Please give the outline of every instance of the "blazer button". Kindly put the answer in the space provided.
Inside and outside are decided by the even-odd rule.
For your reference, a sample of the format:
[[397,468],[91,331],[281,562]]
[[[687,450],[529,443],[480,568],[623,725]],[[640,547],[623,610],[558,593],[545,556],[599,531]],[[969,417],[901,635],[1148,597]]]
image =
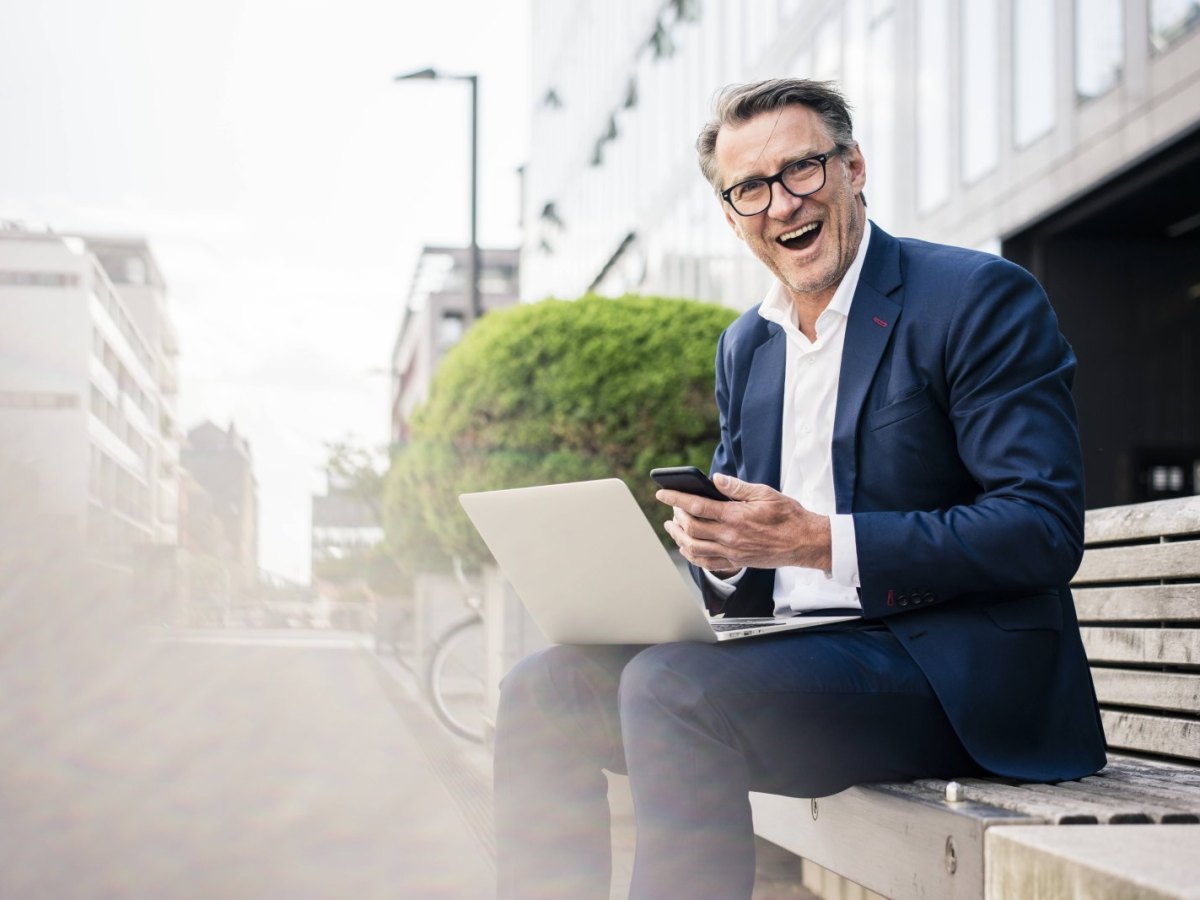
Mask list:
[[909,603],[908,599],[904,598],[899,601],[899,605],[902,607],[906,607]]
[[934,602],[936,598],[933,593],[925,593],[922,598],[925,602],[930,603]]

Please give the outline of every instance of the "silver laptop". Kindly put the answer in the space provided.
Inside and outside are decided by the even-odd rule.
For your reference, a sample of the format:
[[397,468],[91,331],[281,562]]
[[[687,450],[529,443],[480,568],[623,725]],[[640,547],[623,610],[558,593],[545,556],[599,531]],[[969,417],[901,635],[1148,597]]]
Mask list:
[[713,642],[858,619],[858,615],[736,619],[709,618],[691,585],[667,553],[626,485],[619,478],[460,495],[460,502],[536,624],[551,642],[589,644],[650,644],[677,641]]

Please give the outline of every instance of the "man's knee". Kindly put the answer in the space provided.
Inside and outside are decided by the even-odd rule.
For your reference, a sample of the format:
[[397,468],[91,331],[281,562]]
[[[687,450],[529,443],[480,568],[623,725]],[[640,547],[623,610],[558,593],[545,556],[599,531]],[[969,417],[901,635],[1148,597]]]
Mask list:
[[620,652],[623,648],[573,645],[552,645],[520,660],[501,681],[501,707],[533,703],[541,709],[580,710],[596,704],[615,705],[615,696],[621,670],[629,654]]
[[684,713],[703,703],[709,680],[706,675],[716,661],[712,656],[710,646],[705,644],[683,642],[657,645],[644,650],[626,665],[621,677],[619,699],[622,714],[657,710],[669,713]]
[[577,647],[554,645],[535,652],[517,662],[501,681],[501,703],[521,702],[551,690],[564,672],[570,672],[577,664]]

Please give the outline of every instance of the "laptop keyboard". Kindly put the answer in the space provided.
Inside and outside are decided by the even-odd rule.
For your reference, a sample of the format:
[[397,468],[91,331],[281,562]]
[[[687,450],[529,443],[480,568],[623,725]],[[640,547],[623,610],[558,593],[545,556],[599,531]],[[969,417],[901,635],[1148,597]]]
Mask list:
[[771,627],[785,624],[789,621],[785,619],[761,618],[735,618],[733,619],[716,619],[710,620],[710,624],[715,632],[723,632],[741,630],[752,627]]

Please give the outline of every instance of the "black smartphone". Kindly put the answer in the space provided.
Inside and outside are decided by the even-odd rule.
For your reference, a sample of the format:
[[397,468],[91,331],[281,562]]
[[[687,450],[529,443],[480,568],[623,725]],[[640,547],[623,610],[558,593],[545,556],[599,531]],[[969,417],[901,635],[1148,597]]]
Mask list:
[[661,487],[726,502],[729,498],[722,494],[715,485],[703,471],[693,466],[680,466],[676,467],[662,467],[651,470],[650,477]]

